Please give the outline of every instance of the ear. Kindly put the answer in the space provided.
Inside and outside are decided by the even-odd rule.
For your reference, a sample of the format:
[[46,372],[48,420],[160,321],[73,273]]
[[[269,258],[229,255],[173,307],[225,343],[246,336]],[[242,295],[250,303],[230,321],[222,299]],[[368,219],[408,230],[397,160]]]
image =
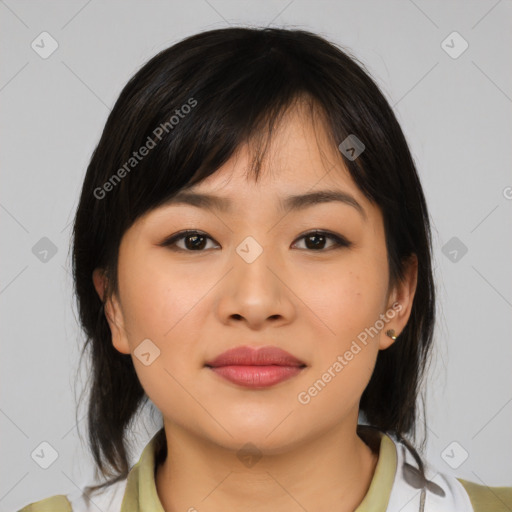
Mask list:
[[[385,333],[392,328],[395,332],[394,336],[398,337],[405,327],[409,319],[417,286],[418,262],[416,254],[412,254],[407,260],[404,271],[404,280],[396,285],[390,294],[386,310],[388,318],[390,319],[382,330],[379,342],[379,349],[382,350],[386,349],[398,340],[394,340]],[[391,320],[390,310],[396,312]]]
[[97,293],[104,304],[105,315],[109,324],[112,336],[112,342],[115,348],[120,352],[124,354],[129,354],[131,353],[124,326],[124,319],[120,305],[115,294],[107,299],[105,303],[104,298],[107,287],[107,278],[103,269],[97,268],[93,272],[93,282]]

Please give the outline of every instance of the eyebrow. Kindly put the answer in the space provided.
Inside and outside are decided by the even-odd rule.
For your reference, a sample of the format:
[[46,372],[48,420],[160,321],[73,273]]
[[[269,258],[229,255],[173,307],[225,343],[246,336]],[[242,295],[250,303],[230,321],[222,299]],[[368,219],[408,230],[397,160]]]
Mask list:
[[[351,195],[346,192],[338,190],[318,190],[309,193],[285,196],[279,200],[279,207],[283,210],[287,210],[296,211],[320,204],[331,202],[339,202],[351,206],[357,210],[364,220],[368,220],[366,212],[359,202]],[[227,213],[231,212],[232,208],[232,202],[229,198],[225,198],[209,194],[199,193],[187,191],[181,191],[165,202],[165,206],[182,204],[189,205],[210,210],[216,210]]]

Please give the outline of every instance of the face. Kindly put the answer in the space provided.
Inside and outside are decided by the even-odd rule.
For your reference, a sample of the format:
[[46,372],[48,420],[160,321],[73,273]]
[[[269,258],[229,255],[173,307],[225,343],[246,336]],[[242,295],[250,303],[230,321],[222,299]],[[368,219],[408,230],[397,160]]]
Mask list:
[[[394,341],[384,333],[391,328],[399,335],[408,319],[416,284],[416,268],[412,266],[403,285],[388,290],[388,268],[383,221],[380,209],[368,202],[347,173],[338,149],[329,142],[326,133],[298,110],[289,112],[273,139],[258,182],[245,176],[250,156],[247,145],[214,174],[194,187],[193,192],[223,197],[230,207],[206,208],[204,204],[173,203],[151,211],[132,225],[121,240],[118,268],[119,294],[107,302],[106,310],[115,349],[131,356],[142,387],[162,414],[166,425],[179,428],[224,447],[235,449],[250,441],[268,454],[311,440],[334,428],[353,428],[357,421],[360,398],[371,377],[378,352],[387,348]],[[229,380],[205,364],[225,351],[240,346],[276,346],[300,360],[303,366],[290,372],[287,379],[253,388]],[[308,203],[284,209],[281,204],[287,196],[304,194],[320,190],[339,191],[352,197],[352,204],[339,201]],[[94,272],[94,282],[100,297],[103,284],[100,269]],[[186,230],[194,231],[167,243],[173,235]]]

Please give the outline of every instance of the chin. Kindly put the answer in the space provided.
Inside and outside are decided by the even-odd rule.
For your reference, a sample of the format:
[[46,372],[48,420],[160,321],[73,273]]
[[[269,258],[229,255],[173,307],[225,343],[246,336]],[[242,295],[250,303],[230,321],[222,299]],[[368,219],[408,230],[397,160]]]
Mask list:
[[260,422],[248,424],[238,424],[224,425],[231,435],[230,437],[223,429],[221,439],[217,436],[212,441],[225,448],[233,451],[237,453],[244,450],[250,453],[254,450],[257,454],[266,455],[276,455],[284,453],[288,451],[301,441],[292,434],[299,431],[299,426],[290,424],[276,427],[282,421],[282,417],[269,424]]

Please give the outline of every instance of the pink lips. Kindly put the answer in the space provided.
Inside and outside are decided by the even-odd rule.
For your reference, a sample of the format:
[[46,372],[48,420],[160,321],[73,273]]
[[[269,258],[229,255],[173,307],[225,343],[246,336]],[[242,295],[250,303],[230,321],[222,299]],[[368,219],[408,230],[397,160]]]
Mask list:
[[218,375],[238,385],[253,388],[270,386],[288,379],[298,374],[306,367],[305,363],[278,347],[269,346],[256,349],[248,346],[242,346],[226,351],[204,365],[208,367]]

